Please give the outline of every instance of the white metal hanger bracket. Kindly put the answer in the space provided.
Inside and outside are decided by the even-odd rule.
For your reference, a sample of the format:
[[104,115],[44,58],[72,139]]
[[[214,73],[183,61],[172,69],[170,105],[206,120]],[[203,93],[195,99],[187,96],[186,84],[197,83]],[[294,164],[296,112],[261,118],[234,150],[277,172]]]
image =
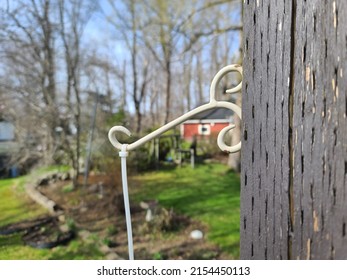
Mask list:
[[[216,108],[226,108],[232,110],[241,120],[241,108],[234,103],[223,101],[216,101],[215,96],[218,84],[225,75],[230,72],[238,72],[242,76],[242,66],[234,64],[233,65],[229,65],[221,69],[215,76],[212,81],[210,88],[210,98],[209,103],[198,107],[177,118],[138,140],[130,144],[123,144],[118,141],[117,136],[117,132],[123,133],[131,137],[130,131],[126,128],[122,126],[115,126],[110,129],[108,135],[109,140],[113,146],[119,150],[119,155],[121,158],[122,177],[123,191],[127,227],[129,258],[130,260],[134,259],[132,234],[130,210],[127,179],[126,164],[126,159],[128,152],[135,149],[187,120],[199,113]],[[241,148],[241,142],[233,146],[227,145],[224,141],[224,137],[228,131],[232,130],[236,125],[232,124],[224,128],[218,133],[217,144],[222,151],[231,153],[238,152]],[[242,87],[242,78],[241,81],[238,85],[231,89],[226,90],[226,93],[234,93],[240,91]]]

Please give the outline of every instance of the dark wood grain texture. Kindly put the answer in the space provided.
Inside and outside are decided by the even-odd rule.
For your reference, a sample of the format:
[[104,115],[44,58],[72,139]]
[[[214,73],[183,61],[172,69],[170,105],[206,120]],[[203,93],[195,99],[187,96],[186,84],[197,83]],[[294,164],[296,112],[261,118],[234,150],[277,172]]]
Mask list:
[[336,1],[274,0],[244,1],[244,38],[243,129],[241,197],[241,259],[347,259],[346,223],[347,219],[347,77],[347,2],[343,0]]

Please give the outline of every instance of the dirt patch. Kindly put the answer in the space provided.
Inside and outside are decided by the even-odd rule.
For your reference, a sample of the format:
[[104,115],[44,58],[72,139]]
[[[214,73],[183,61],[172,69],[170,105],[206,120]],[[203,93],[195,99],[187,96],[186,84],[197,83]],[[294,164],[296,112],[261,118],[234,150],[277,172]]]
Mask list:
[[7,235],[19,232],[28,231],[32,230],[40,226],[50,223],[54,218],[50,216],[44,216],[46,217],[42,217],[32,220],[27,220],[16,223],[11,224],[0,228],[0,235]]
[[[39,191],[55,202],[62,209],[64,213],[61,219],[65,223],[74,225],[79,230],[87,230],[95,234],[99,237],[101,242],[108,246],[112,251],[124,259],[128,259],[126,230],[125,221],[123,199],[119,186],[112,184],[107,176],[99,175],[95,175],[90,178],[87,186],[82,185],[75,189],[72,188],[70,181],[56,182],[47,186],[40,186]],[[216,246],[210,243],[204,238],[199,240],[195,240],[190,237],[191,231],[198,229],[207,234],[208,230],[205,225],[181,215],[177,215],[173,209],[164,209],[159,207],[150,222],[146,221],[147,212],[138,205],[133,203],[131,205],[135,258],[138,259],[230,259],[230,256],[223,252]]]
[[25,244],[35,248],[43,249],[46,248],[52,248],[61,245],[66,245],[75,235],[74,231],[67,229],[66,231],[62,231],[60,227],[58,219],[53,218],[47,223],[34,228],[27,231],[23,236],[23,240]]
[[60,245],[64,245],[68,243],[74,236],[74,231],[67,229],[64,231],[61,230],[61,225],[56,217],[48,216],[43,217],[31,220],[26,220],[16,223],[5,226],[0,228],[0,235],[8,235],[21,232],[22,234],[22,239],[25,244],[35,248],[52,248]]

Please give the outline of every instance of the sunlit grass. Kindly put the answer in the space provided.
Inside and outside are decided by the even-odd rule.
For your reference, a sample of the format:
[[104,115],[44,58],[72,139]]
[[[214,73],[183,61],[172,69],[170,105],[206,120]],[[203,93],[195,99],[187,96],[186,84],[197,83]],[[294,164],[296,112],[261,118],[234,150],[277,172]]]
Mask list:
[[207,238],[218,245],[225,251],[229,253],[235,258],[239,258],[239,237],[240,205],[240,182],[239,175],[229,171],[226,166],[219,164],[208,164],[204,165],[197,165],[195,170],[188,166],[174,169],[155,172],[149,172],[135,177],[136,182],[140,184],[133,193],[133,199],[139,201],[145,199],[157,199],[162,206],[170,208],[173,207],[174,211],[184,214],[201,221],[208,225],[209,229]]
[[[239,248],[240,182],[238,174],[229,172],[226,166],[219,164],[209,164],[207,165],[197,165],[195,169],[191,169],[190,166],[155,172],[149,172],[135,177],[137,184],[128,186],[132,192],[131,200],[155,199],[159,200],[160,204],[168,208],[173,207],[174,211],[187,215],[206,224],[209,228],[207,238],[219,246],[234,258],[239,258]],[[87,242],[77,239],[64,246],[51,249],[36,249],[26,246],[22,242],[20,234],[5,236],[0,236],[0,259],[101,259],[105,256],[100,253],[94,242]],[[33,218],[46,213],[44,209],[37,205],[28,198],[23,190],[23,185],[32,179],[26,176],[15,179],[0,180],[0,226],[26,219]],[[38,171],[37,174],[43,174],[43,171]],[[53,170],[49,168],[45,172]]]
[[89,241],[75,240],[71,241],[68,245],[64,246],[60,246],[50,249],[38,249],[27,246],[22,242],[21,234],[13,234],[11,235],[0,236],[0,260],[45,260],[49,259],[54,260],[83,260],[87,259],[92,260],[104,259],[104,254],[100,252],[98,248],[94,242]]
[[[17,260],[22,259],[29,260],[52,259],[64,259],[68,260],[89,259],[102,259],[106,256],[99,250],[94,239],[85,241],[80,239],[73,240],[67,246],[61,246],[50,249],[37,249],[27,246],[22,242],[22,233],[17,233],[10,235],[0,235],[0,260]],[[0,180],[0,227],[27,219],[33,219],[39,216],[47,214],[46,210],[34,202],[29,198],[24,190],[24,185],[35,177],[32,174],[14,179],[10,179]],[[35,173],[41,175],[45,172],[56,171],[56,166],[39,170]]]
[[12,179],[0,180],[0,227],[8,224],[13,223],[26,219],[34,218],[40,215],[46,214],[48,212],[46,210],[38,205],[28,197],[26,193],[16,187],[20,183],[23,178],[19,179]]

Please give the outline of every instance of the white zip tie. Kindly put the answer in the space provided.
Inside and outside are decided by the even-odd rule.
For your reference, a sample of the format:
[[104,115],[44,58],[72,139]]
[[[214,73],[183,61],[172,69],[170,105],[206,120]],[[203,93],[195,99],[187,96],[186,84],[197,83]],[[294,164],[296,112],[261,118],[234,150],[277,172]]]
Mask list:
[[129,260],[134,260],[133,238],[132,233],[131,214],[130,210],[129,195],[128,190],[127,173],[126,158],[128,155],[127,148],[128,144],[123,144],[119,153],[121,160],[122,181],[123,191],[124,204],[126,221],[127,232],[128,244]]

